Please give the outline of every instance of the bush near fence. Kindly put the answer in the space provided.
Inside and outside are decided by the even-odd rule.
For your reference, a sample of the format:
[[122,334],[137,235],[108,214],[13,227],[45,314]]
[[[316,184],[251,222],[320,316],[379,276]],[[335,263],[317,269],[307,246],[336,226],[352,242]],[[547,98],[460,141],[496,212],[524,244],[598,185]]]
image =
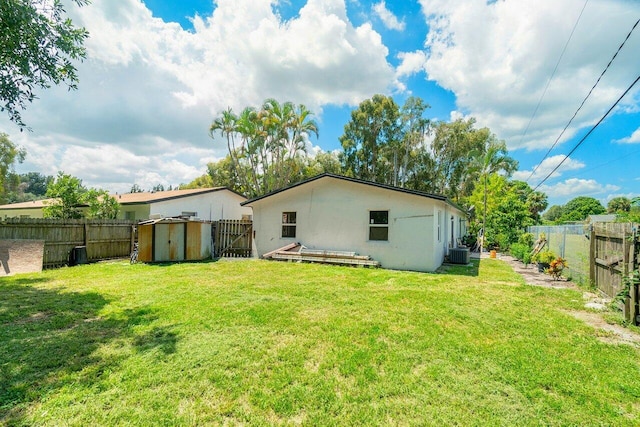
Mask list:
[[570,225],[548,226],[532,226],[528,228],[528,232],[532,233],[536,241],[543,232],[547,240],[547,247],[557,255],[567,260],[568,266],[564,275],[571,277],[572,281],[582,284],[589,284],[590,270],[590,263],[589,256],[590,252],[589,227],[582,224],[572,224]]
[[0,221],[0,239],[45,240],[43,267],[50,268],[68,264],[70,250],[77,246],[85,246],[87,250],[87,256],[89,261],[127,257],[131,252],[135,236],[135,222],[128,220],[93,220],[25,219],[7,219]]

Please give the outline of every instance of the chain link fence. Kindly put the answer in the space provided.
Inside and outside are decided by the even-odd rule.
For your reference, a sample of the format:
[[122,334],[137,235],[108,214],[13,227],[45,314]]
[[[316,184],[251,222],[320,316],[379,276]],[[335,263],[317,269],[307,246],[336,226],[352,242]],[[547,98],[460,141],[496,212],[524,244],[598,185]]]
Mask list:
[[590,252],[589,227],[582,224],[574,224],[570,225],[546,226],[534,226],[528,227],[528,231],[534,235],[536,241],[542,232],[545,234],[547,242],[547,248],[552,251],[557,255],[567,260],[568,265],[564,276],[571,277],[572,281],[582,284],[588,284],[590,264],[589,256]]

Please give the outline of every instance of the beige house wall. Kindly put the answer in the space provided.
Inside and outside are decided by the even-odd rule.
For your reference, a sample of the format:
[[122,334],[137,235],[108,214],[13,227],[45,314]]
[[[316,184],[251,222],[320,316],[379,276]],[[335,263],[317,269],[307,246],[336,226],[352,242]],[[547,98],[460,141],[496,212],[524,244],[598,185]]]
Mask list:
[[7,209],[0,211],[0,218],[22,218],[20,217],[29,218],[43,218],[43,213],[42,208],[23,208],[19,209]]
[[225,190],[212,192],[185,197],[159,202],[155,202],[151,205],[150,214],[165,217],[179,216],[184,212],[195,212],[197,217],[204,220],[209,220],[216,221],[222,219],[242,219],[242,215],[252,215],[251,208],[239,206],[247,199],[231,191]]
[[[149,219],[153,215],[159,215],[163,217],[174,217],[179,216],[186,212],[195,212],[196,216],[204,220],[237,219],[242,219],[243,215],[252,215],[251,208],[240,206],[240,202],[245,202],[245,198],[229,190],[217,191],[176,198],[163,201],[154,201],[149,203],[121,204],[118,219],[127,219],[136,221]],[[43,218],[42,206],[33,208],[3,209],[0,213],[0,218]],[[80,211],[85,211],[89,208],[80,208]]]
[[[254,224],[256,256],[260,255],[294,242],[299,242],[311,249],[354,251],[361,255],[368,255],[380,262],[383,268],[423,271],[433,271],[441,265],[451,243],[451,216],[454,215],[454,226],[463,214],[444,201],[329,177],[324,177],[256,201],[252,203]],[[370,211],[389,211],[388,241],[369,240]],[[296,212],[296,238],[282,238],[282,222],[283,212]],[[454,230],[454,239],[459,239],[460,227]],[[440,217],[440,229],[437,221]]]

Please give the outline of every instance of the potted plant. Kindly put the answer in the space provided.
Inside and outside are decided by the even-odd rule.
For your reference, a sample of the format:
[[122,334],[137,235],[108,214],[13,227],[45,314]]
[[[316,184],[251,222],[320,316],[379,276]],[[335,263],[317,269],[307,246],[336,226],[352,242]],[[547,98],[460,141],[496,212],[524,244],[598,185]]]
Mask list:
[[537,253],[532,257],[532,261],[537,263],[538,267],[538,271],[542,273],[546,271],[549,267],[552,261],[556,260],[556,255],[552,251],[547,249]]
[[567,264],[566,260],[561,257],[557,257],[552,261],[547,269],[547,273],[551,275],[554,280],[558,280]]

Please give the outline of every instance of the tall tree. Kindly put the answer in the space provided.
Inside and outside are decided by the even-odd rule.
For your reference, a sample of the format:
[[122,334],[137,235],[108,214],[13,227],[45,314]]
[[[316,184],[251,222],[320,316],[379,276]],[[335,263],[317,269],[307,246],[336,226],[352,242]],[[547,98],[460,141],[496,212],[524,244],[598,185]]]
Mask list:
[[620,196],[619,197],[615,197],[611,199],[608,203],[607,208],[607,213],[614,213],[629,212],[631,208],[631,201],[628,197]]
[[296,179],[299,162],[295,159],[306,154],[306,142],[311,134],[318,135],[318,126],[312,118],[312,113],[303,105],[296,105],[290,102],[281,103],[274,99],[266,99],[260,109],[246,107],[238,116],[229,108],[213,121],[210,127],[210,136],[215,139],[216,134],[223,136],[226,140],[230,163],[230,177],[236,188],[240,188],[247,196],[254,196],[268,192],[287,185]]
[[4,203],[8,201],[10,192],[19,182],[19,177],[15,173],[15,164],[23,161],[26,155],[26,151],[13,143],[5,133],[0,133],[0,203]]
[[[416,163],[419,157],[419,151],[424,149],[425,136],[429,133],[431,121],[423,116],[430,106],[418,97],[409,97],[402,106],[401,111],[401,116],[403,132],[403,137],[400,149],[400,153],[394,155],[394,184],[403,187],[407,187],[407,182],[412,174],[411,171],[415,169]],[[402,159],[401,167],[396,167],[396,160],[400,155]]]
[[483,243],[486,237],[487,199],[487,181],[490,174],[501,172],[509,176],[518,168],[518,162],[514,159],[508,156],[508,153],[505,141],[497,140],[493,134],[489,134],[483,142],[483,150],[475,153],[475,157],[476,166],[482,180],[484,188],[483,219],[483,225],[482,227],[483,237],[481,241],[481,252],[483,248]]
[[562,205],[552,205],[542,216],[542,218],[546,221],[555,222],[562,216],[564,209]]
[[399,160],[397,156],[400,152],[401,143],[403,139],[399,107],[391,97],[378,94],[360,103],[357,109],[352,111],[350,121],[344,126],[344,134],[339,138],[342,146],[341,160],[344,171],[349,175],[366,180],[388,184],[394,184],[394,165]]
[[450,123],[442,122],[436,123],[433,127],[433,140],[429,148],[434,161],[434,168],[432,186],[430,191],[447,196],[458,201],[472,192],[480,170],[479,165],[475,164],[474,154],[484,154],[486,150],[485,143],[491,136],[490,131],[486,128],[474,129],[475,119],[471,118],[466,120],[460,119]]
[[[77,72],[72,61],[84,59],[86,52],[82,44],[89,35],[84,28],[76,28],[70,19],[65,16],[65,11],[60,0],[1,0],[0,5],[0,93],[1,111],[6,110],[10,120],[22,128],[26,127],[20,112],[26,109],[26,105],[36,99],[36,88],[46,89],[53,85],[64,83],[71,89],[76,89],[78,81]],[[89,0],[72,0],[79,6],[87,4]]]
[[598,200],[592,197],[584,196],[579,196],[569,201],[564,207],[562,216],[557,220],[561,222],[584,221],[588,216],[602,214],[606,212],[606,210]]
[[46,193],[47,188],[49,184],[53,182],[54,177],[50,175],[44,175],[40,173],[36,172],[27,172],[29,173],[19,175],[22,182],[26,184],[25,188],[25,192],[33,195],[37,197],[43,197]]
[[498,246],[504,249],[509,247],[512,243],[516,242],[525,227],[536,224],[539,219],[540,212],[546,205],[546,195],[532,190],[528,184],[522,181],[509,180],[504,176],[494,173],[488,176],[486,194],[487,215],[485,219],[483,211],[485,203],[485,187],[480,185],[475,188],[471,196],[465,199],[465,203],[474,208],[472,211],[477,214],[472,220],[471,229],[478,230],[485,225],[485,242],[487,246]]

